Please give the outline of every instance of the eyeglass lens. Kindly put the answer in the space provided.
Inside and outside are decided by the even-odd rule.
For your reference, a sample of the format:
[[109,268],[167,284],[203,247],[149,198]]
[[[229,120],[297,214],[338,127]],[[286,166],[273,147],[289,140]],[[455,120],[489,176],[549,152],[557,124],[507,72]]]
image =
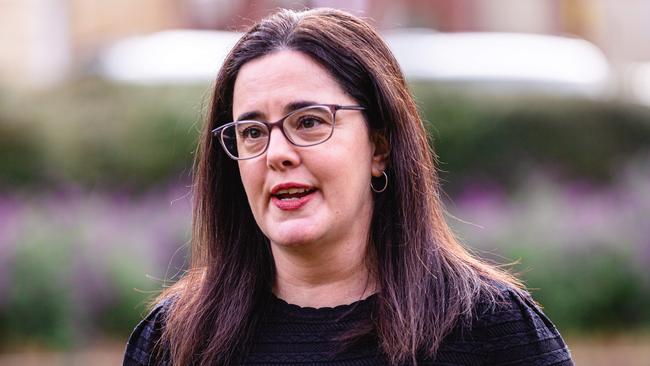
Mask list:
[[[284,133],[290,142],[298,146],[310,146],[324,142],[331,136],[335,119],[329,107],[322,106],[315,106],[297,110],[284,117],[283,127]],[[232,156],[241,159],[253,157],[264,152],[269,142],[270,132],[266,124],[256,121],[240,121],[222,130],[221,138],[224,146]]]

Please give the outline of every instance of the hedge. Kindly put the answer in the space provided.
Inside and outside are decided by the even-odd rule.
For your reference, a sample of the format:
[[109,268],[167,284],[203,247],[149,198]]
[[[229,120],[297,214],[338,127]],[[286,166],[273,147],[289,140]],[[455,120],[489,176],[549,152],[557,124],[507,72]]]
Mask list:
[[[0,187],[59,186],[71,183],[88,187],[124,187],[143,190],[165,181],[186,180],[189,174],[195,145],[209,97],[209,86],[140,86],[115,84],[94,80],[86,80],[45,92],[0,99],[0,171]],[[584,99],[562,99],[545,96],[514,97],[466,93],[414,83],[412,87],[438,155],[446,190],[452,194],[469,182],[488,179],[510,189],[529,171],[541,167],[567,179],[582,179],[607,185],[617,173],[618,166],[630,158],[650,151],[650,109],[617,101],[600,101]]]

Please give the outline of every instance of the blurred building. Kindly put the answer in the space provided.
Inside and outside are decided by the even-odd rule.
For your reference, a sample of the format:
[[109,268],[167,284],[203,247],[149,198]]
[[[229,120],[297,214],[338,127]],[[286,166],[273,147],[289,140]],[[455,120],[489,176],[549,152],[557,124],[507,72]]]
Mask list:
[[76,68],[92,57],[101,47],[125,36],[185,26],[178,14],[179,0],[114,0],[110,1],[90,0],[0,0],[0,85],[5,84],[35,86],[47,86],[62,80],[74,73]]
[[[650,0],[627,0],[624,4],[615,0],[405,0],[398,1],[382,0],[162,0],[0,0],[0,86],[4,84],[23,86],[48,86],[80,72],[103,47],[123,37],[176,28],[241,30],[277,7],[301,8],[327,6],[341,8],[366,17],[381,28],[426,27],[446,32],[469,31],[503,31],[576,36],[591,41],[603,50],[613,65],[627,65],[631,62],[650,63]],[[627,69],[621,66],[619,73],[625,73]]]

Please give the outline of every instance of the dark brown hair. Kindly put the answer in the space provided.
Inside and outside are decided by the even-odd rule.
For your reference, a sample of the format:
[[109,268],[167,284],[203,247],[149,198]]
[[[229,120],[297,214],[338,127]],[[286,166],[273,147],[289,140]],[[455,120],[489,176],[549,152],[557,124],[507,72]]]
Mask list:
[[501,284],[518,289],[519,284],[513,277],[474,258],[459,243],[445,222],[433,152],[430,149],[425,129],[396,60],[377,32],[366,22],[345,12],[331,9],[316,9],[299,12],[283,10],[271,15],[252,27],[239,41],[226,59],[217,77],[209,116],[201,137],[195,162],[192,251],[190,269],[181,280],[159,297],[174,299],[166,320],[162,343],[168,346],[173,364],[230,364],[245,349],[268,299],[274,279],[275,271],[268,240],[256,225],[243,188],[236,162],[227,157],[211,134],[212,129],[231,120],[233,89],[239,69],[247,62],[279,50],[287,49],[302,52],[324,67],[350,96],[367,109],[364,113],[372,134],[388,142],[389,154],[387,173],[390,181],[387,191],[376,195],[368,245],[368,257],[372,259],[379,288],[372,331],[389,361],[394,364],[406,361],[415,362],[417,355],[434,356],[442,340],[458,323],[468,321],[478,300],[497,301]]

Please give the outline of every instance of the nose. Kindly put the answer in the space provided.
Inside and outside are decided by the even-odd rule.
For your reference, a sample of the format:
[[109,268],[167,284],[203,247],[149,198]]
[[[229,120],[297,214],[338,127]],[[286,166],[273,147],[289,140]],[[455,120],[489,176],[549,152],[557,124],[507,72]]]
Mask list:
[[266,154],[267,166],[272,170],[283,170],[293,166],[297,166],[300,162],[300,156],[297,151],[295,146],[288,140],[280,129],[281,128],[272,128],[270,134],[269,145],[267,148]]

